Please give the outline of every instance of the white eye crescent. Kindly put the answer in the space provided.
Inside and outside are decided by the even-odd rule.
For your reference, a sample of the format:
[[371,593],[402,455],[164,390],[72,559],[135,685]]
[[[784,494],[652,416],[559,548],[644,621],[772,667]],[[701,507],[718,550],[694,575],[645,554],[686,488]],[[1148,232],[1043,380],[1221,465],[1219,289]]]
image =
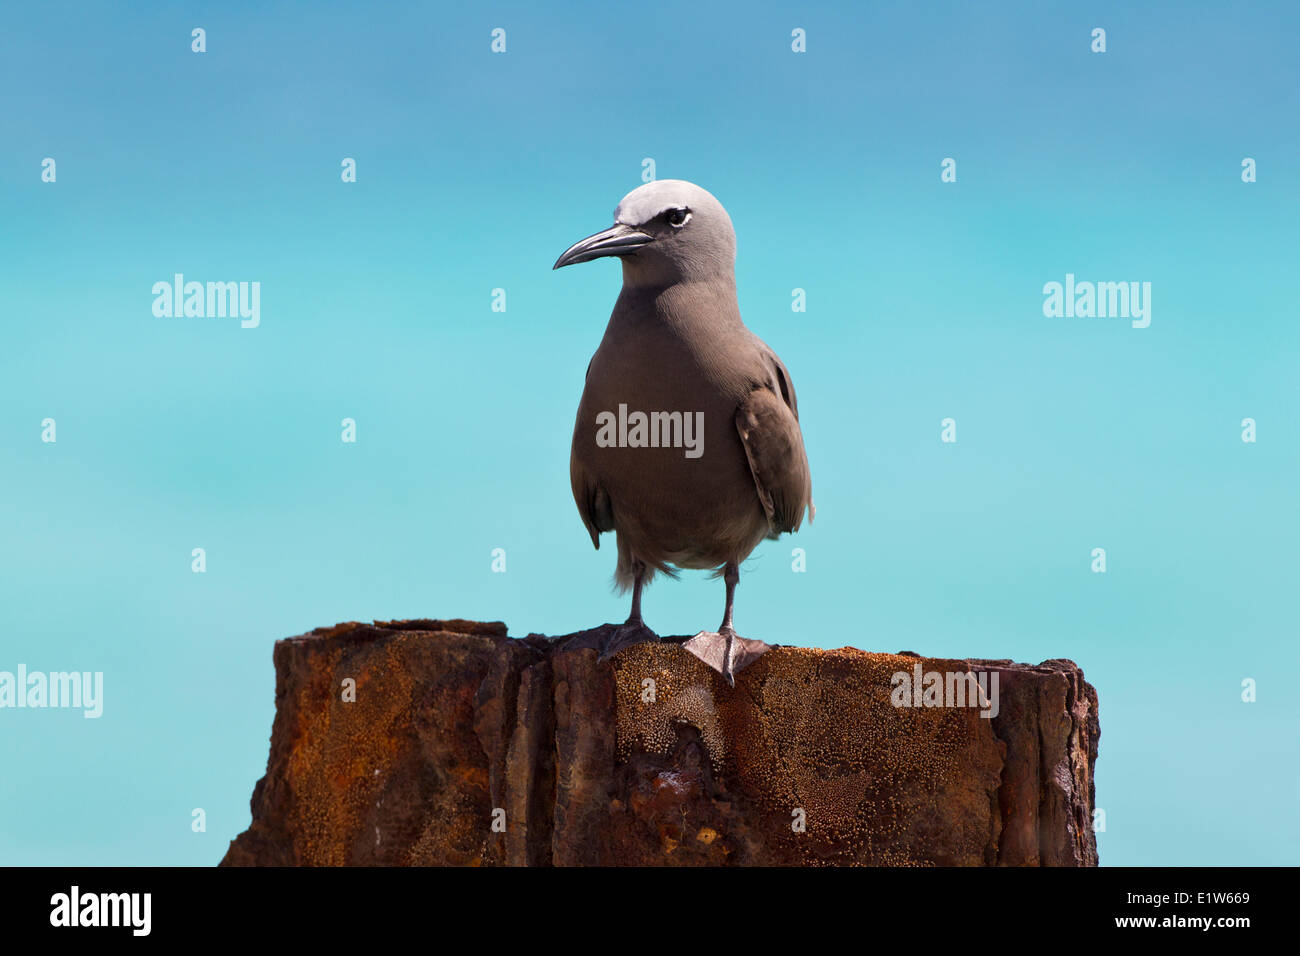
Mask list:
[[685,207],[678,207],[668,211],[666,215],[667,222],[673,227],[678,228],[683,227],[690,217],[690,210]]

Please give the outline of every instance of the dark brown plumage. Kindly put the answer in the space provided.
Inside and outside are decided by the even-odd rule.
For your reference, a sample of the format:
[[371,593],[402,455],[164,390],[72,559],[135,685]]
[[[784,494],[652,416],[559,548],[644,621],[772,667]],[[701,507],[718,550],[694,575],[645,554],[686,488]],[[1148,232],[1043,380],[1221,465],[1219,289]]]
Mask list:
[[[611,254],[622,257],[624,283],[600,345],[590,363],[574,429],[570,468],[573,494],[583,521],[598,548],[600,532],[614,531],[617,544],[616,583],[634,590],[632,617],[602,637],[606,655],[631,642],[656,638],[640,621],[640,590],[658,571],[673,575],[674,568],[709,569],[726,578],[728,596],[723,624],[717,632],[702,632],[686,645],[734,682],[734,673],[767,647],[738,637],[730,621],[739,565],[762,539],[799,529],[805,512],[815,514],[793,382],[782,361],[740,320],[734,278],[735,238],[727,212],[708,192],[690,183],[666,179],[630,192],[615,211],[616,226],[574,245],[561,256],[555,268]],[[659,447],[637,446],[638,433],[623,422],[637,412],[650,420],[649,440],[664,438]],[[698,448],[685,447],[690,423],[703,424]],[[613,421],[618,421],[618,442],[610,443]]]

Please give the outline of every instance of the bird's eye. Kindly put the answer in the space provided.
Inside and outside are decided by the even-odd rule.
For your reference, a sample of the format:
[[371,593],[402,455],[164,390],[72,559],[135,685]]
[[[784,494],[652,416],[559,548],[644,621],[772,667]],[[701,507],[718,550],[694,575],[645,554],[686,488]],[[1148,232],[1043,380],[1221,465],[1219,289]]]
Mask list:
[[685,224],[690,215],[690,210],[685,207],[679,207],[667,211],[667,222],[674,227],[680,227]]

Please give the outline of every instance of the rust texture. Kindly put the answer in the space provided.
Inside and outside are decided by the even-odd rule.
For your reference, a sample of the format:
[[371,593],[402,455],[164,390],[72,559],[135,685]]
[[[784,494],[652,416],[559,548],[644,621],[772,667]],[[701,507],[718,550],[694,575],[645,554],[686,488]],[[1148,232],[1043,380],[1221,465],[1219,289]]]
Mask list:
[[[251,827],[232,841],[222,865],[1096,865],[1093,776],[1099,733],[1096,693],[1073,662],[1052,659],[1036,666],[1000,660],[947,660],[859,651],[776,647],[740,673],[735,689],[673,640],[629,647],[604,664],[593,650],[562,650],[566,638],[508,638],[503,623],[421,620],[340,624],[276,643],[276,711],[266,776],[253,789]],[[967,706],[895,706],[894,675],[919,667],[924,672],[997,674],[998,714],[988,719],[973,698]]]

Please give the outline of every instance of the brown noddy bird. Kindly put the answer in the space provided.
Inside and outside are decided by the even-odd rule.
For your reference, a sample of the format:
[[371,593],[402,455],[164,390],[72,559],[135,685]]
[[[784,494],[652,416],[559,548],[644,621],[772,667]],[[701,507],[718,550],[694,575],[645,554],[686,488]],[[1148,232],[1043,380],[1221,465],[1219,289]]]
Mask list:
[[762,540],[799,529],[806,508],[811,521],[815,512],[794,387],[784,363],[741,322],[734,282],[735,235],[728,213],[709,192],[687,181],[661,180],[641,186],[624,197],[614,212],[614,226],[575,243],[557,259],[554,269],[607,256],[621,258],[624,282],[600,345],[590,362],[574,428],[570,466],[572,490],[580,515],[597,549],[601,532],[614,531],[618,550],[615,580],[621,591],[632,589],[631,613],[625,624],[603,626],[574,639],[574,646],[597,647],[603,660],[632,643],[660,640],[641,618],[641,590],[658,571],[675,578],[675,568],[710,569],[726,583],[725,612],[718,632],[702,631],[683,645],[734,684],[736,673],[767,650],[770,645],[738,636],[733,625],[733,605],[740,564]]

